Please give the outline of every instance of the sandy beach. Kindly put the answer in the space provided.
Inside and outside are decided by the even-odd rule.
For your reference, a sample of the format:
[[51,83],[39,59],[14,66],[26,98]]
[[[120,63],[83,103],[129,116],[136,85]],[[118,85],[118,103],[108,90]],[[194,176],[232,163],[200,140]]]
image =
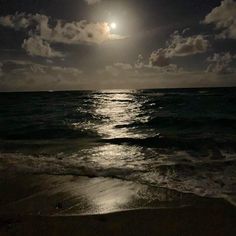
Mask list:
[[46,217],[35,216],[1,217],[0,230],[0,235],[4,236],[13,235],[83,235],[87,236],[98,235],[168,235],[184,235],[188,236],[198,235],[227,236],[236,234],[236,228],[235,224],[236,210],[229,207],[217,204],[216,205],[202,208],[190,207],[174,209],[155,209],[126,211],[109,214],[98,215],[78,216]]
[[183,194],[169,190],[153,188],[131,182],[114,179],[104,178],[95,178],[64,176],[36,175],[15,175],[3,174],[0,183],[1,188],[0,199],[0,235],[86,235],[193,235],[236,235],[236,229],[235,223],[236,217],[236,208],[223,200],[202,198],[187,194]]

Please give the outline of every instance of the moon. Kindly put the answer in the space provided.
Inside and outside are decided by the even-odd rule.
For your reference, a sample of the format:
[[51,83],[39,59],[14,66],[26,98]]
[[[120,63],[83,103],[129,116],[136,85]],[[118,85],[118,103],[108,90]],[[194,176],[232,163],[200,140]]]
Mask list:
[[111,29],[116,29],[117,28],[117,24],[114,22],[113,21],[110,25]]

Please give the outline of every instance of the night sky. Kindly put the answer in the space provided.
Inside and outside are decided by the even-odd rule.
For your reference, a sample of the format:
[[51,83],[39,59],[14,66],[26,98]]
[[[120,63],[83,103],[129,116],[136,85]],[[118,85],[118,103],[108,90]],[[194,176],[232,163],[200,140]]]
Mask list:
[[199,87],[236,86],[236,1],[228,0],[129,0],[0,0],[0,91],[70,90],[89,89],[133,89],[156,88]]

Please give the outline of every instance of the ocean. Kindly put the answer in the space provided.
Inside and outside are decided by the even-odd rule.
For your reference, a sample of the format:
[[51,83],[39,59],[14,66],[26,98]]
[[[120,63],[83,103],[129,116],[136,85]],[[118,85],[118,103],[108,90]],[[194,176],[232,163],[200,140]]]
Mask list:
[[149,186],[168,189],[210,198],[223,198],[235,205],[236,201],[236,88],[205,88],[201,89],[120,90],[55,92],[0,93],[0,172],[38,174],[84,176],[92,178],[100,177],[131,181]]

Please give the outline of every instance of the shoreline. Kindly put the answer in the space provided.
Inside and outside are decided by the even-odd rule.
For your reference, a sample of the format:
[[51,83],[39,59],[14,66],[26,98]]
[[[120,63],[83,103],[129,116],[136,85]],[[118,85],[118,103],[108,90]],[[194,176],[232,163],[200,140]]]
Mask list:
[[230,205],[232,205],[224,199],[216,198],[209,198],[197,196],[189,193],[183,193],[173,190],[148,186],[130,181],[126,181],[118,179],[99,177],[93,178],[78,176],[39,175],[21,174],[10,175],[9,173],[1,173],[0,186],[0,214],[8,215],[88,215],[101,214],[138,209],[158,209],[179,208],[189,206],[206,206],[215,202],[225,202]]
[[132,182],[106,178],[93,178],[69,176],[34,175],[24,174],[13,175],[1,173],[0,186],[0,236],[29,236],[34,235],[67,236],[88,236],[92,235],[101,236],[111,235],[124,236],[158,235],[169,236],[201,236],[205,235],[216,236],[232,236],[236,235],[236,207],[225,200],[221,199],[210,199],[196,196],[189,194],[184,194],[171,190],[154,188]]

